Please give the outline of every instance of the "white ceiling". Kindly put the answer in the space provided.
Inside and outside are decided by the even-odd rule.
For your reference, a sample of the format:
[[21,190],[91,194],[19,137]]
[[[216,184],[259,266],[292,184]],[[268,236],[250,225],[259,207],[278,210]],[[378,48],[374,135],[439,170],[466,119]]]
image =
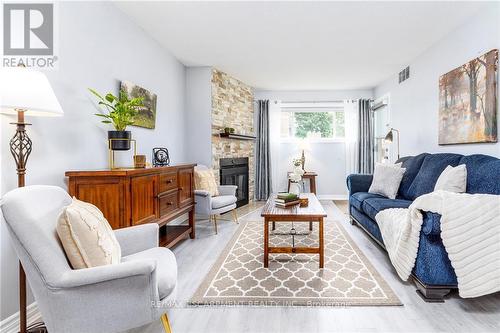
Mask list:
[[426,49],[463,23],[486,3],[474,2],[195,2],[152,2],[134,1],[115,3],[149,34],[187,66],[214,66],[259,89],[280,90],[312,90],[372,88],[385,79],[395,74]]

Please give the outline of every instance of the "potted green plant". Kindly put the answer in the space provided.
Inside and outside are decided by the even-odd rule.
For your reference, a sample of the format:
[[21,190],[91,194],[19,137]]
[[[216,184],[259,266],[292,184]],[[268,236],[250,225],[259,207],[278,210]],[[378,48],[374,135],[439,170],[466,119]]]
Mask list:
[[119,139],[111,141],[111,150],[130,150],[131,131],[126,131],[126,127],[133,124],[135,117],[139,112],[140,108],[144,106],[142,97],[130,99],[126,91],[120,90],[118,97],[110,93],[106,94],[104,97],[93,89],[89,88],[89,91],[99,99],[98,104],[105,106],[109,113],[107,114],[102,114],[96,113],[95,115],[102,118],[102,123],[109,124],[113,124],[115,131],[108,131],[108,139]]

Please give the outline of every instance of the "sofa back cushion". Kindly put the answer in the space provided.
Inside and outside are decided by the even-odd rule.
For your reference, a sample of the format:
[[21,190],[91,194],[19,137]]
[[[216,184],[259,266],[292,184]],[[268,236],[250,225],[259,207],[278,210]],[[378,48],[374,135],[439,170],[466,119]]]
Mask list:
[[406,199],[408,200],[410,196],[408,191],[415,178],[419,171],[423,162],[424,158],[430,154],[426,153],[423,153],[417,156],[403,157],[396,162],[402,162],[402,168],[405,168],[406,170],[401,181],[398,193],[398,198]]
[[433,191],[437,180],[443,171],[448,165],[457,166],[463,156],[458,154],[446,153],[440,153],[438,154],[429,154],[425,156],[419,170],[412,183],[408,189],[406,198],[410,200],[414,200],[421,195],[429,193]]
[[478,154],[473,155],[463,156],[460,161],[460,164],[465,164],[467,168],[467,187],[466,192],[471,194],[480,193],[500,195],[500,159],[490,156]]

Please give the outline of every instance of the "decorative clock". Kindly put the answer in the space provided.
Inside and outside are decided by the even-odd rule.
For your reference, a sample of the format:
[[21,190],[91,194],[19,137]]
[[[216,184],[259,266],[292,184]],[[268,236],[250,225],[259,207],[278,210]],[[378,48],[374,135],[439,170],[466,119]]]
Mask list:
[[168,166],[170,163],[169,153],[167,148],[153,148],[152,160],[153,166],[157,167],[158,166]]

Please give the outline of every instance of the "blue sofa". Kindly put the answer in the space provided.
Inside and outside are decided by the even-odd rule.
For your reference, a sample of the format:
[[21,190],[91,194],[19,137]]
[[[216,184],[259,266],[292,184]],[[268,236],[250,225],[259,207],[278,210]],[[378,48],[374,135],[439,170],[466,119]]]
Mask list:
[[[372,175],[360,174],[352,174],[347,177],[347,185],[349,192],[349,210],[352,224],[356,224],[366,231],[378,244],[384,247],[383,240],[378,226],[374,218],[379,211],[390,208],[406,208],[418,197],[424,194],[432,192],[439,175],[449,165],[454,166],[465,164],[467,168],[467,193],[475,193],[500,194],[500,159],[490,156],[477,154],[466,156],[448,153],[431,154],[424,153],[419,155],[401,158],[398,162],[402,162],[406,171],[400,185],[397,197],[392,200],[380,195],[367,193],[372,181]],[[412,277],[417,287],[417,292],[427,301],[442,301],[444,296],[457,287],[457,279],[440,236],[440,215],[428,212],[423,213],[424,220],[420,236],[419,247],[415,265],[412,273]]]

